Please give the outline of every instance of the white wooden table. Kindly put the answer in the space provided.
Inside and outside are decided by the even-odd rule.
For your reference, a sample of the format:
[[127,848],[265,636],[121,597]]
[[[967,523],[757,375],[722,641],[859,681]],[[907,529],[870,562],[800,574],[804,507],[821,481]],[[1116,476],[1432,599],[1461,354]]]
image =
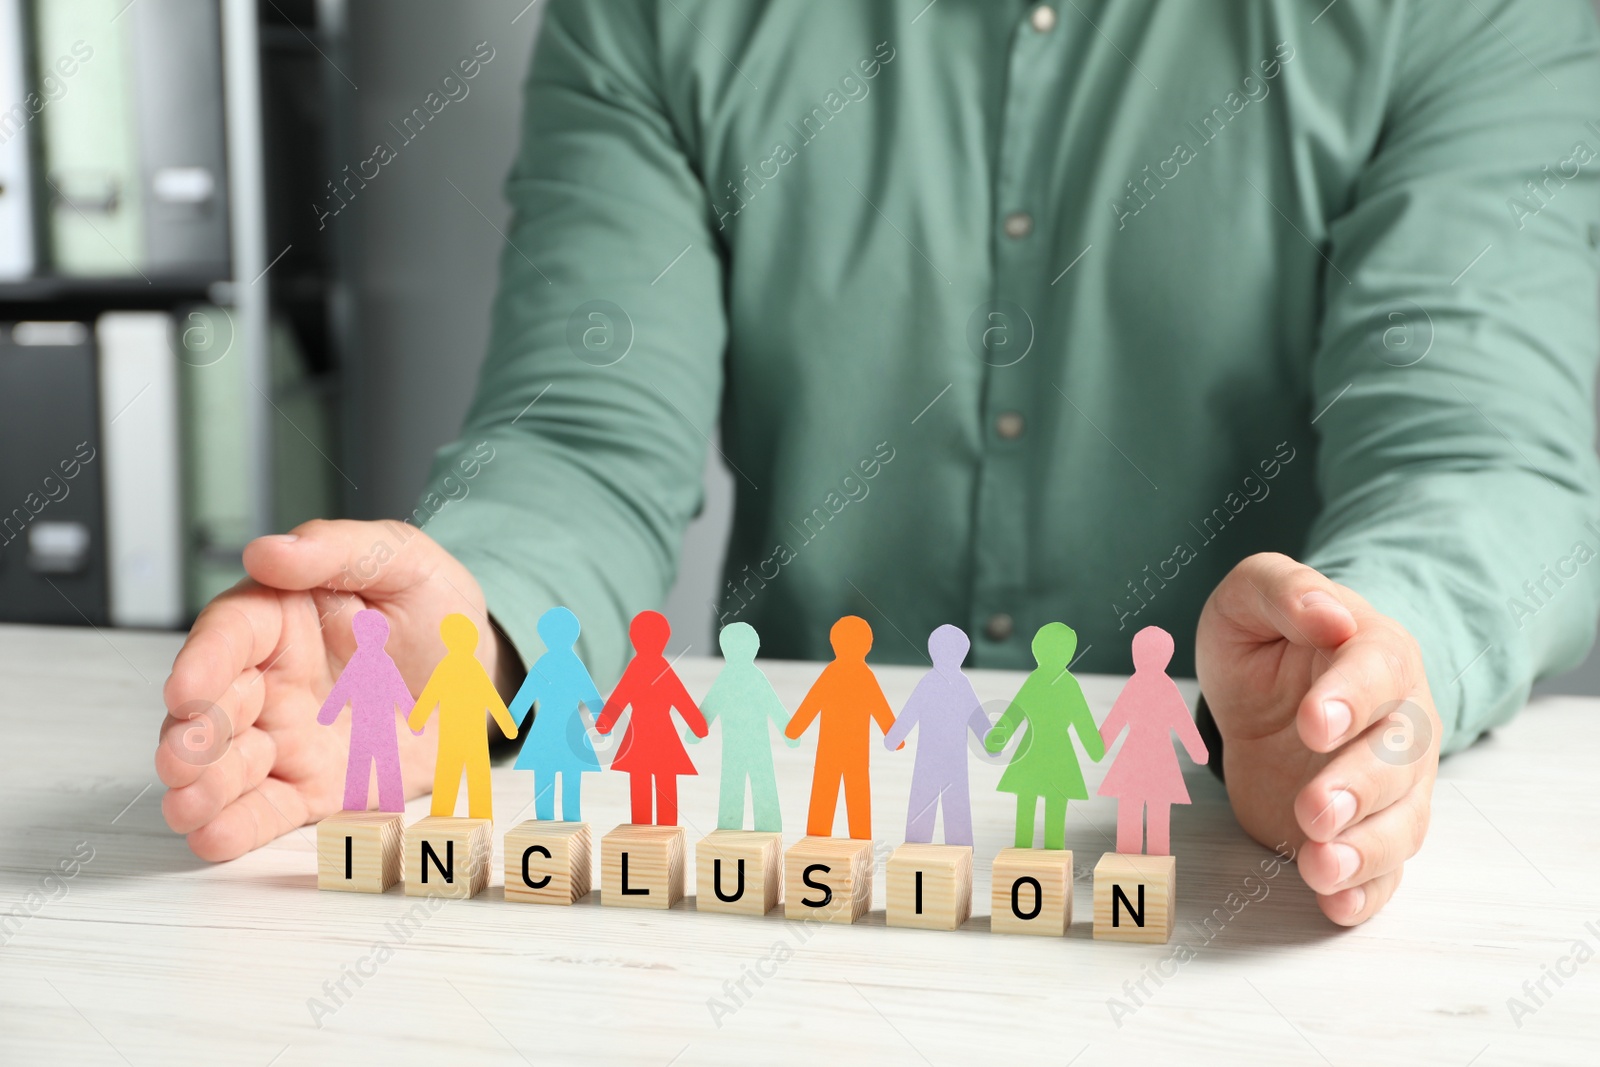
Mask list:
[[[599,907],[595,895],[569,909],[504,903],[497,873],[478,900],[442,902],[411,933],[396,924],[418,899],[317,892],[313,830],[302,830],[232,864],[204,865],[163,824],[151,764],[162,683],[179,639],[166,635],[0,626],[0,914],[0,1000],[0,1063],[256,1064],[555,1063],[596,1056],[609,1063],[1075,1063],[1432,1063],[1466,1065],[1592,1062],[1600,1023],[1600,847],[1594,812],[1600,701],[1542,699],[1499,735],[1448,761],[1436,795],[1433,829],[1400,894],[1376,920],[1349,932],[1325,922],[1293,869],[1261,881],[1259,864],[1271,854],[1244,838],[1210,772],[1188,768],[1194,805],[1174,811],[1173,839],[1179,866],[1179,927],[1170,946],[1107,945],[1090,939],[1089,869],[1110,844],[1115,812],[1106,799],[1073,804],[1066,833],[1077,864],[1076,922],[1065,940],[988,933],[989,860],[1010,841],[1014,802],[992,790],[1001,768],[973,760],[976,855],[974,917],[957,933],[885,927],[881,860],[901,839],[913,752],[874,752],[872,778],[879,853],[875,911],[853,928],[696,913],[693,896],[668,913]],[[691,844],[715,824],[716,737],[690,751],[705,774],[682,782],[682,810]],[[800,836],[815,733],[798,749],[776,748],[788,838]],[[626,779],[606,772],[586,784],[586,812],[597,836],[625,819]],[[531,799],[527,776],[503,766],[495,770],[496,844]],[[818,670],[813,664],[768,664],[770,676],[791,707]],[[770,974],[718,1022],[710,1005],[748,972]],[[1207,933],[1199,924],[1252,877],[1254,901]],[[704,694],[717,662],[687,658],[678,665],[692,693]],[[917,679],[915,669],[883,668],[879,676],[896,707]],[[1009,697],[1021,675],[975,672],[984,699]],[[1098,717],[1110,706],[1117,679],[1083,679]],[[1522,987],[1557,967],[1569,973],[1534,1002]],[[91,854],[74,878],[60,877],[61,863]],[[1535,1010],[1514,1021],[1507,1003],[1515,995]],[[313,998],[336,1010],[314,1024]]]

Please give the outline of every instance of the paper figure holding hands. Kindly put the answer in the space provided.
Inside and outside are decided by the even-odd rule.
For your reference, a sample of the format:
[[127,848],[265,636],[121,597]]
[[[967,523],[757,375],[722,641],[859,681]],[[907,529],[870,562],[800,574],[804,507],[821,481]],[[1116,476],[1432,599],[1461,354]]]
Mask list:
[[452,817],[464,771],[467,779],[469,818],[492,819],[488,741],[483,714],[490,712],[506,737],[515,738],[518,731],[488,674],[475,656],[480,631],[466,615],[451,614],[442,621],[440,631],[447,653],[434,670],[408,719],[410,729],[419,734],[437,707],[439,711],[440,729],[431,814],[436,817]]
[[[509,706],[509,715],[527,735],[514,767],[534,771],[535,817],[540,820],[554,820],[557,776],[561,782],[563,820],[581,822],[581,777],[584,771],[601,771],[581,710],[585,704],[592,715],[598,715],[604,703],[588,670],[574,650],[581,627],[578,619],[568,608],[557,606],[546,611],[535,624],[547,651],[533,664]],[[536,701],[538,706],[531,723],[526,721]]]
[[366,811],[369,800],[369,783],[374,763],[376,767],[380,812],[403,813],[405,799],[397,740],[396,712],[404,716],[412,709],[413,697],[394,662],[384,649],[389,632],[387,620],[378,610],[366,609],[355,613],[351,625],[357,646],[316,717],[321,725],[332,726],[346,705],[351,709],[350,747],[343,807],[348,811]]
[[1017,795],[1015,848],[1032,848],[1037,804],[1042,797],[1045,810],[1044,848],[1059,850],[1065,847],[1064,830],[1068,800],[1089,797],[1070,732],[1075,730],[1089,758],[1097,763],[1104,755],[1103,741],[1078,682],[1067,669],[1076,650],[1077,634],[1063,623],[1053,622],[1039,628],[1032,642],[1032,651],[1037,665],[986,738],[985,747],[991,753],[1001,753],[1020,725],[1026,724],[1026,731],[996,789]]
[[934,629],[927,642],[933,668],[919,682],[883,741],[890,751],[902,745],[913,727],[920,727],[911,788],[905,836],[907,843],[931,843],[936,811],[943,806],[945,844],[973,846],[973,838],[967,764],[967,736],[969,732],[982,742],[989,727],[981,703],[961,667],[970,648],[970,638],[956,626],[946,624]]
[[[754,814],[754,831],[781,832],[782,824],[768,724],[782,732],[789,724],[789,713],[754,660],[760,644],[758,633],[747,623],[735,622],[721,629],[718,639],[726,664],[699,706],[707,725],[721,721],[722,753],[718,830],[742,830],[747,780]],[[798,747],[798,741],[785,739],[790,747]],[[691,733],[689,743],[698,743]]]
[[797,740],[820,714],[821,721],[807,826],[808,836],[830,837],[841,782],[845,793],[849,837],[857,839],[871,839],[871,800],[868,767],[869,741],[869,718],[886,734],[894,725],[894,715],[871,669],[864,660],[872,645],[872,630],[866,621],[856,616],[844,616],[830,629],[830,641],[835,654],[804,698],[785,731],[787,737]]
[[[658,612],[647,610],[636,615],[630,626],[630,637],[636,653],[602,710],[595,727],[600,734],[609,734],[626,708],[632,707],[630,720],[611,768],[629,773],[633,824],[677,825],[677,776],[697,774],[672,723],[674,708],[697,736],[704,737],[708,731],[706,722],[663,653],[671,631],[667,619]],[[652,782],[654,787],[654,819],[652,815]]]
[[[1121,691],[1099,733],[1108,749],[1125,727],[1129,733],[1097,793],[1118,798],[1116,851],[1120,854],[1170,855],[1170,805],[1191,802],[1170,738],[1175,731],[1194,763],[1205,764],[1210,756],[1178,687],[1165,672],[1175,646],[1170,633],[1151,625],[1137,632],[1132,641],[1133,674]],[[1148,822],[1148,847],[1141,847]]]

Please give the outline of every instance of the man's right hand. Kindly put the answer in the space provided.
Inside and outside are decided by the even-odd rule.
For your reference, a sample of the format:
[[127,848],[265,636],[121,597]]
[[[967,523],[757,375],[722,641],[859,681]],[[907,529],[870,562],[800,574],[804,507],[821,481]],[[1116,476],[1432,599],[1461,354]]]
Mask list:
[[[482,590],[465,567],[423,532],[400,522],[315,521],[297,527],[292,533],[256,539],[243,552],[248,578],[214,600],[200,613],[163,689],[167,712],[155,758],[156,773],[169,788],[161,806],[168,823],[204,859],[218,861],[237,857],[291,830],[335,812],[342,806],[351,723],[347,710],[332,728],[315,721],[321,704],[354,648],[350,617],[365,607],[381,610],[391,625],[387,648],[413,693],[419,693],[444,651],[438,628],[443,616],[460,611],[479,625],[479,657],[492,677],[498,678],[496,630],[488,623]],[[396,717],[396,726],[407,797],[429,792],[438,727],[414,737]],[[192,747],[193,718],[201,713],[224,723],[213,746]]]

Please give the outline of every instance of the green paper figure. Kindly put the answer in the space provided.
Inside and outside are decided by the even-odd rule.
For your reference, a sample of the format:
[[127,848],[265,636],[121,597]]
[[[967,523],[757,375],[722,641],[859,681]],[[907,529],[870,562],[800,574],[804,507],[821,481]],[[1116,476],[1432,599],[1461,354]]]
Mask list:
[[[735,622],[720,630],[719,641],[726,664],[699,706],[708,727],[714,722],[721,722],[722,752],[718,829],[737,830],[743,829],[746,784],[748,780],[754,811],[754,830],[764,832],[781,832],[782,826],[768,723],[775,725],[781,735],[789,721],[789,713],[754,660],[760,644],[758,633],[747,623]],[[690,734],[685,739],[693,745],[701,739]],[[799,746],[798,740],[785,740],[791,748]]]
[[1102,738],[1080,686],[1067,669],[1076,650],[1077,634],[1063,623],[1053,622],[1038,629],[1031,646],[1038,668],[1030,674],[1008,708],[985,738],[985,749],[993,755],[1003,750],[1021,724],[1026,723],[1028,729],[996,788],[1016,795],[1018,803],[1014,847],[1032,848],[1037,803],[1042,797],[1045,805],[1044,848],[1065,849],[1064,830],[1068,800],[1089,797],[1070,732],[1075,728],[1087,754],[1096,763],[1104,757]]

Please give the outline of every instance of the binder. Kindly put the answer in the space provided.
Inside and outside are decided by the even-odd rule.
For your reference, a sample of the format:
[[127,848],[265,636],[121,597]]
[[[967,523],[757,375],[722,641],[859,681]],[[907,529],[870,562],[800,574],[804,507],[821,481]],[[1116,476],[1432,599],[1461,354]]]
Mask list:
[[178,375],[171,316],[164,312],[105,312],[96,322],[105,503],[108,571],[107,609],[110,622],[115,626],[173,628],[184,621]]
[[227,278],[230,270],[220,10],[217,0],[140,0],[125,15],[130,42],[138,166],[138,189],[143,201],[145,269],[152,275],[178,273],[213,279]]
[[23,0],[0,0],[0,281],[23,279],[35,273],[37,261],[34,227],[31,150],[37,95],[30,100],[29,80],[26,75],[25,43],[28,39],[24,18]]
[[0,322],[0,456],[0,561],[0,621],[103,626],[109,621],[102,488],[103,449],[99,429],[94,351],[89,324],[76,321]]
[[126,0],[49,0],[34,5],[36,67],[41,73],[64,61],[72,71],[70,77],[58,72],[63,90],[41,111],[43,200],[52,262],[57,273],[78,276],[144,275],[144,236],[132,107],[132,84],[124,20],[116,20]]

